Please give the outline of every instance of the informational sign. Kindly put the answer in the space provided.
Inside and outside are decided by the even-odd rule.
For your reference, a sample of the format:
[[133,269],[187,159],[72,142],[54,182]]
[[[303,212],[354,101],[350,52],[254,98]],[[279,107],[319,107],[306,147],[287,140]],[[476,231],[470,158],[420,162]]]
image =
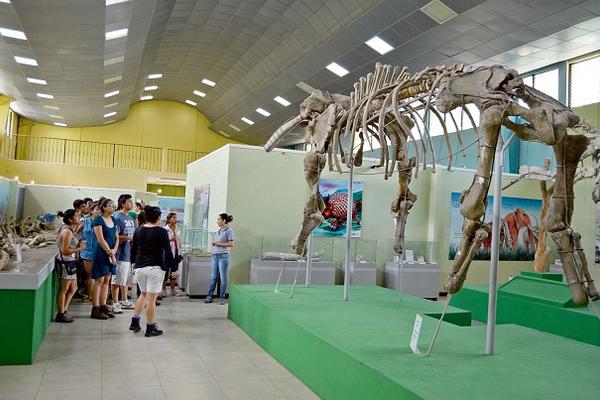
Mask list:
[[422,317],[420,314],[416,314],[415,322],[414,325],[411,338],[410,345],[411,350],[416,354],[420,354],[420,351],[418,349],[418,341],[422,324]]

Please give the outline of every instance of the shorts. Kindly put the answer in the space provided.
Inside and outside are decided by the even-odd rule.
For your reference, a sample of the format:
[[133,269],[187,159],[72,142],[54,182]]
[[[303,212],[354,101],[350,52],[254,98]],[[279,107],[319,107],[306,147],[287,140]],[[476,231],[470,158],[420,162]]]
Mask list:
[[127,283],[131,266],[131,262],[121,261],[117,261],[116,274],[112,276],[112,281],[110,282],[114,285],[124,286],[128,284]]
[[62,269],[61,274],[61,279],[70,280],[77,280],[77,273],[73,274],[67,274],[66,268],[60,268]]
[[164,272],[160,266],[148,266],[150,267],[137,268],[135,271],[135,276],[137,280],[138,285],[140,288],[141,292],[158,294],[162,291],[162,287],[165,271]]
[[127,284],[130,285],[135,286],[137,283],[137,281],[135,273],[135,268],[131,267],[129,271],[128,279],[127,280]]

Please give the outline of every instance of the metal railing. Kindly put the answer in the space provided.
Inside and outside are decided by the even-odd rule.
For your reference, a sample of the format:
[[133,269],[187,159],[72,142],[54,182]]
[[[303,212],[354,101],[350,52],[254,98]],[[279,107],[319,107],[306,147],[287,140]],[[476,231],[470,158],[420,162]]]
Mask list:
[[3,136],[0,143],[0,158],[51,163],[68,164],[82,166],[131,169],[166,172],[185,174],[187,164],[205,155],[205,153],[190,151],[131,145],[41,137],[36,137],[24,135]]

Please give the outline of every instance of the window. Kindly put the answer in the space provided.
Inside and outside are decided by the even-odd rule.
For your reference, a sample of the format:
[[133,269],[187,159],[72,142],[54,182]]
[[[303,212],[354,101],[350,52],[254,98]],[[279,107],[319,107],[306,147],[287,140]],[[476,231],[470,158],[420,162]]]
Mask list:
[[523,78],[523,82],[527,85],[536,89],[558,100],[559,84],[559,73],[558,68],[554,68],[543,72],[533,74]]
[[[468,116],[463,110],[461,106],[453,110],[445,116],[445,122],[446,130],[450,133],[457,132],[457,126],[460,131],[474,128]],[[444,134],[442,123],[432,111],[429,115],[429,132],[431,136],[438,136]],[[472,104],[467,104],[465,105],[477,126],[479,123],[479,117],[480,113],[476,106]],[[440,116],[444,119],[444,114]],[[452,118],[453,116],[456,126]],[[452,114],[452,117],[448,115]]]
[[597,72],[600,71],[600,55],[593,58],[570,64],[569,75],[569,87],[570,91],[569,102],[571,107],[576,107],[600,102],[600,74]]

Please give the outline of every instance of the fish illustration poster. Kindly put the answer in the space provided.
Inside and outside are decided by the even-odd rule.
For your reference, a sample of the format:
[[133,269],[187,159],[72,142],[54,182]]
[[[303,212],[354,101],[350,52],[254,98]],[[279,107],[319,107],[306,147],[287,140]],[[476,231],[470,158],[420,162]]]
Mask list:
[[[348,183],[346,180],[322,179],[319,183],[319,191],[325,203],[325,208],[323,212],[324,222],[313,231],[314,236],[340,237],[346,235],[346,229],[348,202]],[[353,182],[352,199],[352,237],[360,237],[361,234],[363,182]]]

